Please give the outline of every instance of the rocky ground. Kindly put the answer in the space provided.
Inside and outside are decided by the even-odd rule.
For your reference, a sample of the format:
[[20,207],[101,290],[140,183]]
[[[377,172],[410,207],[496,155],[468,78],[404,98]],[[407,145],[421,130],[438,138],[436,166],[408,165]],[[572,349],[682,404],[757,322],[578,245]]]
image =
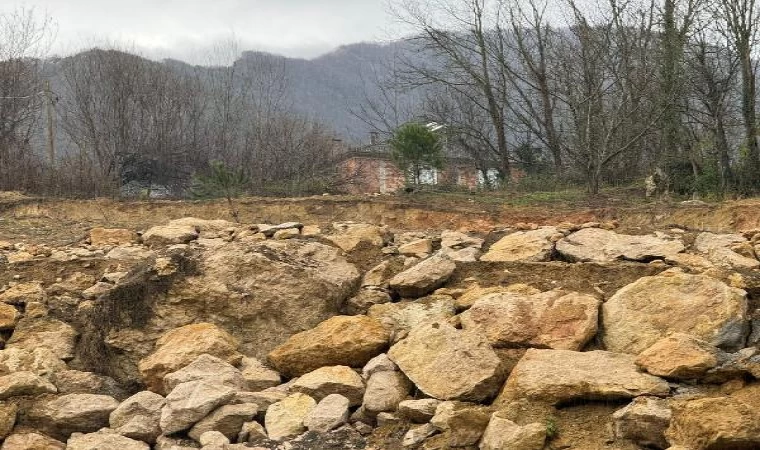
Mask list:
[[186,217],[142,229],[91,226],[81,237],[65,241],[0,233],[0,437],[3,449],[97,449],[102,450],[218,448],[299,449],[640,449],[760,449],[760,260],[760,230],[736,226],[734,232],[707,232],[686,224],[634,230],[615,221],[481,224],[469,232],[432,226],[421,232],[357,222],[246,224]]

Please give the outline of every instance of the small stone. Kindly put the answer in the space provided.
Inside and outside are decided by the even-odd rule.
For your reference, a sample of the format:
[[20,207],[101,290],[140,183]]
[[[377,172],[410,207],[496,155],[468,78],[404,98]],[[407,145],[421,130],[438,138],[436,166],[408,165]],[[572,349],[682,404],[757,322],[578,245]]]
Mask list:
[[179,384],[191,381],[202,380],[207,380],[239,390],[247,388],[247,383],[242,373],[232,365],[221,359],[207,354],[203,354],[186,366],[174,372],[168,374],[163,378],[164,392],[170,392]]
[[399,403],[398,408],[398,414],[405,419],[415,423],[426,423],[435,415],[436,409],[441,402],[440,400],[434,399],[420,399],[418,400],[405,400]]
[[202,443],[202,436],[209,431],[216,431],[220,433],[230,440],[234,440],[238,435],[244,423],[251,421],[256,415],[259,407],[255,404],[245,404],[225,405],[218,408],[194,425],[189,432],[188,436]]
[[281,441],[289,437],[296,436],[306,431],[304,420],[317,404],[314,399],[304,394],[298,393],[291,395],[269,407],[265,416],[265,425],[269,438],[276,441]]
[[363,406],[368,412],[373,413],[395,411],[401,401],[405,399],[413,387],[408,378],[401,372],[381,371],[375,373],[369,378],[363,400]]
[[230,387],[205,381],[191,381],[177,386],[166,398],[166,403],[161,412],[160,426],[164,434],[172,434],[189,428],[219,406],[223,405],[233,397],[235,391]]
[[110,428],[122,435],[134,439],[143,441],[154,444],[161,433],[160,425],[161,411],[165,403],[164,397],[149,391],[142,391],[126,399],[110,414],[109,419]]
[[539,423],[532,423],[524,426],[520,426],[510,420],[500,417],[496,412],[491,418],[485,431],[480,446],[480,450],[543,450],[546,438],[546,425]]
[[664,434],[669,425],[671,418],[671,411],[666,400],[654,397],[637,397],[631,403],[613,414],[614,428],[614,434],[617,439],[626,439],[644,447],[667,448],[668,444]]
[[230,440],[223,434],[217,431],[206,431],[200,436],[198,440],[202,446],[218,447],[222,447],[230,444]]
[[331,394],[339,394],[349,399],[351,406],[357,406],[361,404],[365,391],[364,383],[359,375],[349,367],[345,366],[331,366],[318,369],[303,375],[294,382],[292,386],[292,391],[306,394],[318,401]]
[[418,426],[411,429],[405,434],[402,440],[402,445],[405,447],[412,447],[421,444],[426,439],[434,434],[438,431],[432,424],[428,423],[423,425]]
[[322,399],[310,413],[304,418],[304,424],[309,430],[324,433],[339,427],[348,422],[349,412],[349,400],[344,396],[337,394],[330,394]]

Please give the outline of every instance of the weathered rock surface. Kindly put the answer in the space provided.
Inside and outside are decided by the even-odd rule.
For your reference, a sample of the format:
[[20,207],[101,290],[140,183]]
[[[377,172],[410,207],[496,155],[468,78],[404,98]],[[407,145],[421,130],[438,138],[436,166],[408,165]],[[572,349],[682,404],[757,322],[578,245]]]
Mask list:
[[600,300],[592,296],[578,293],[555,290],[528,296],[515,293],[491,294],[475,302],[471,308],[460,315],[463,329],[484,333],[492,346],[509,348],[520,347],[534,347],[573,350],[580,350],[596,335],[599,311]]
[[89,394],[68,394],[49,400],[44,400],[35,404],[29,414],[36,426],[42,431],[54,437],[66,438],[75,432],[90,433],[108,426],[110,413],[119,406],[119,402],[113,398],[108,396]]
[[386,228],[370,224],[352,223],[347,222],[345,223],[334,223],[333,227],[337,233],[327,238],[344,251],[349,253],[364,247],[379,248],[383,246],[390,240],[391,236]]
[[15,307],[9,304],[4,303],[0,303],[0,330],[12,330],[16,325],[21,315]]
[[281,377],[277,372],[265,366],[262,362],[255,358],[244,357],[240,364],[240,368],[242,375],[246,382],[247,389],[253,392],[257,392],[268,388],[278,386],[281,382]]
[[366,314],[371,307],[375,305],[386,304],[391,302],[391,298],[389,294],[383,291],[374,289],[361,289],[359,293],[347,301],[345,309],[347,314],[352,315]]
[[291,392],[299,392],[308,395],[317,401],[320,401],[327,396],[333,394],[339,394],[348,399],[351,406],[357,406],[361,404],[365,391],[364,381],[363,383],[361,376],[349,367],[345,366],[326,366],[305,374],[297,379],[291,386]]
[[151,247],[166,246],[176,244],[184,244],[192,241],[198,239],[199,234],[195,227],[187,225],[181,225],[170,225],[153,227],[146,231],[142,236],[143,243]]
[[316,406],[304,419],[304,426],[311,431],[325,433],[338,427],[344,424],[348,421],[349,413],[349,400],[344,396],[337,394],[330,394],[322,399]]
[[66,450],[149,450],[150,446],[143,442],[126,437],[108,430],[104,430],[98,432],[86,434],[76,433],[71,436],[66,445]]
[[137,233],[131,230],[125,229],[120,229],[96,227],[90,230],[90,241],[92,245],[97,247],[108,246],[121,246],[136,243],[138,239]]
[[218,431],[230,440],[235,440],[241,430],[243,424],[252,420],[258,412],[258,405],[250,403],[244,404],[226,405],[218,408],[210,414],[195,424],[189,431],[188,436],[195,440],[200,442],[201,436],[208,431]]
[[56,372],[67,370],[66,364],[53,353],[53,351],[46,347],[40,347],[32,350],[14,348],[0,351],[0,374],[6,374],[21,371],[28,371],[44,377],[48,377]]
[[459,402],[447,401],[439,404],[433,417],[430,422],[434,427],[443,433],[443,441],[448,445],[452,447],[464,447],[477,444],[480,440],[489,422],[491,412],[488,408],[483,406]]
[[661,379],[638,371],[633,356],[602,351],[578,352],[563,350],[549,350],[529,349],[512,371],[496,403],[502,403],[508,399],[524,397],[556,404],[580,399],[595,400],[633,398],[642,395],[667,396],[669,392],[668,383]]
[[669,447],[664,434],[670,423],[671,413],[667,400],[654,397],[641,396],[634,399],[632,403],[617,411],[613,414],[614,428],[614,435],[616,439],[623,439],[632,441],[641,446],[665,449]]
[[204,448],[224,448],[230,444],[230,439],[220,432],[211,430],[205,432],[197,439]]
[[239,390],[243,390],[247,388],[247,383],[241,372],[233,366],[224,360],[208,354],[202,354],[186,366],[165,376],[163,380],[164,392],[170,392],[177,386],[182,383],[199,380],[207,380]]
[[660,340],[642,352],[636,360],[637,366],[656,376],[673,379],[693,379],[701,377],[718,365],[718,349],[705,342],[685,334],[677,333]]
[[539,423],[532,423],[527,425],[521,426],[506,418],[500,417],[498,413],[494,413],[491,417],[486,428],[479,448],[482,450],[543,450],[546,438],[546,425]]
[[127,396],[124,389],[113,379],[107,376],[95,374],[96,373],[73,370],[62,370],[52,374],[50,378],[60,394],[88,393],[92,394],[107,395],[121,400]]
[[388,303],[374,306],[369,309],[368,316],[379,320],[391,333],[391,341],[395,342],[406,336],[410,330],[426,322],[433,321],[447,321],[456,314],[455,303],[453,298],[447,295],[438,295],[434,294],[414,301],[403,301],[395,303]]
[[456,268],[456,264],[447,258],[440,256],[433,256],[398,274],[391,279],[389,283],[390,288],[403,297],[411,298],[415,298],[423,296],[442,286],[452,275]]
[[26,433],[19,433],[8,436],[4,441],[0,449],[5,450],[63,450],[67,447],[65,443],[36,432],[30,432]]
[[494,395],[499,388],[504,378],[501,361],[483,336],[472,332],[457,330],[448,323],[432,322],[420,326],[412,330],[406,338],[393,346],[387,354],[390,358],[419,389],[429,396],[442,400],[457,400],[480,401]]
[[230,387],[206,381],[191,381],[177,386],[166,398],[166,402],[161,412],[160,425],[162,432],[167,435],[187,429],[218,407],[233,398],[235,391]]
[[37,282],[32,282],[28,283],[19,283],[11,286],[6,290],[0,294],[0,302],[15,305],[22,305],[31,302],[42,302],[45,298],[45,292],[41,284]]
[[165,404],[164,397],[149,391],[142,391],[126,399],[110,414],[109,419],[110,428],[122,435],[134,439],[143,441],[153,444],[161,433],[160,423],[161,411]]
[[7,344],[6,348],[17,348],[31,350],[40,347],[47,347],[56,355],[61,359],[68,360],[74,357],[74,351],[78,334],[74,328],[68,324],[59,320],[51,318],[25,318],[20,320],[16,326],[12,335]]
[[737,350],[743,348],[748,332],[747,299],[744,291],[730,287],[721,281],[706,276],[670,273],[652,277],[644,277],[618,291],[602,307],[603,342],[608,350],[615,352],[638,354],[662,338],[672,333],[685,333],[727,350]]
[[656,258],[662,259],[686,250],[683,244],[679,239],[666,239],[653,236],[641,236],[625,235],[598,228],[584,228],[558,241],[556,245],[557,251],[568,260],[576,262],[609,262],[622,259],[637,261],[644,261]]
[[551,238],[559,233],[556,227],[542,227],[535,230],[524,231],[520,231],[507,235],[491,246],[489,250],[479,260],[484,261],[511,262],[517,261],[528,262],[536,262],[547,261],[550,259],[554,246]]
[[167,374],[174,372],[191,363],[201,355],[206,354],[214,356],[228,362],[235,363],[239,362],[242,357],[237,351],[238,341],[225,331],[213,324],[202,323],[189,325],[172,330],[162,336],[156,343],[155,351],[139,362],[139,371],[149,389],[159,393],[164,393],[163,379]]
[[5,439],[12,431],[16,422],[18,411],[18,405],[11,403],[6,403],[0,402],[0,440]]
[[403,373],[392,371],[381,371],[373,374],[369,377],[362,404],[364,409],[371,413],[375,413],[387,411],[395,411],[400,402],[404,400],[412,389],[413,385]]
[[37,375],[32,372],[27,372],[21,371],[0,377],[0,401],[14,397],[23,396],[35,396],[47,393],[56,393],[57,389],[50,381]]
[[729,397],[717,397],[673,402],[670,425],[665,434],[669,443],[673,445],[682,445],[688,448],[699,449],[743,449],[758,448],[760,444],[760,416],[755,408],[737,399]]
[[267,410],[265,417],[265,427],[270,439],[277,441],[290,437],[296,436],[307,430],[303,422],[317,405],[316,401],[310,397],[304,394],[297,393],[289,396],[282,400],[270,406]]
[[268,356],[269,360],[279,372],[287,376],[298,376],[325,366],[342,365],[352,367],[361,367],[373,357],[383,352],[387,347],[389,338],[388,333],[377,320],[364,316],[336,316],[321,323],[313,329],[293,335],[283,344],[274,349]]

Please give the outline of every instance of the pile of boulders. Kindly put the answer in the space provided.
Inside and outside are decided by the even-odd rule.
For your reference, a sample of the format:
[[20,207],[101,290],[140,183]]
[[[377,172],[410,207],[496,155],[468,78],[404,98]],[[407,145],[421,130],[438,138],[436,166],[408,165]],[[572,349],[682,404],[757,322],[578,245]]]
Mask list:
[[[123,229],[93,228],[86,243],[60,248],[0,242],[1,268],[20,273],[0,289],[0,428],[3,450],[50,448],[94,449],[279,448],[465,448],[525,450],[551,448],[597,448],[563,440],[563,424],[555,418],[562,409],[595,401],[621,405],[610,417],[609,441],[619,448],[691,449],[760,448],[760,322],[746,289],[759,265],[760,230],[736,234],[691,233],[679,228],[643,235],[617,233],[615,223],[539,225],[522,224],[484,236],[459,231],[393,233],[384,226],[336,222],[328,231],[298,223],[242,225],[219,220],[184,218],[139,233]],[[558,289],[540,290],[525,284],[496,285],[457,278],[462,267],[496,267],[500,264],[616,264],[620,261],[661,266],[659,274],[642,277],[611,294]],[[83,262],[82,270],[56,278],[54,283],[22,279],[24,265],[48,261]],[[86,366],[83,349],[96,337],[103,349],[101,366]],[[147,311],[97,307],[130,298],[123,293],[139,297]],[[396,444],[382,443],[383,430],[400,430]],[[96,334],[78,320],[101,317],[104,322],[89,324]],[[106,272],[92,274],[94,261],[103,262]],[[127,292],[137,282],[156,287]],[[94,310],[110,312],[118,317],[96,316]]]

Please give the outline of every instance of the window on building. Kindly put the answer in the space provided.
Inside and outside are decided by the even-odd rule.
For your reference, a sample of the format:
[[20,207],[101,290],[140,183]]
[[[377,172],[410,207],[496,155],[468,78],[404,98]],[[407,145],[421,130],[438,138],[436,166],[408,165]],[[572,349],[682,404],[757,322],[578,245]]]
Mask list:
[[485,173],[485,175],[483,170],[478,170],[478,186],[485,186],[486,176],[488,181],[489,186],[494,187],[498,186],[500,181],[499,178],[499,170],[494,168],[489,168]]
[[436,185],[438,182],[438,171],[434,168],[423,168],[420,172],[420,184],[432,185]]

